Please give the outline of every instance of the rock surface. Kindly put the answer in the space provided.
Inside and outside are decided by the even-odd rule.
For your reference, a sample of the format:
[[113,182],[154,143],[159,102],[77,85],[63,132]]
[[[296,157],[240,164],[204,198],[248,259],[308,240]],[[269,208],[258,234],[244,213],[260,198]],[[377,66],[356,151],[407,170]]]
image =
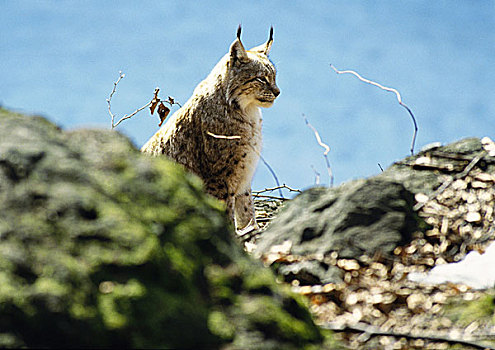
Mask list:
[[[377,256],[392,263],[395,249],[411,242],[414,234],[424,232],[429,227],[417,214],[417,199],[425,201],[444,183],[449,185],[471,165],[489,173],[495,171],[495,163],[479,139],[472,138],[460,141],[444,147],[436,146],[428,148],[395,164],[379,175],[368,179],[355,180],[335,188],[313,188],[304,192],[288,203],[256,242],[256,253],[270,263],[277,260],[276,270],[284,276],[286,281],[298,280],[301,284],[337,283],[342,281],[342,270],[325,262],[325,258],[357,259],[364,262]],[[289,261],[282,261],[277,257],[283,254],[303,257]],[[481,219],[480,214],[471,213],[467,220]]]
[[420,193],[430,195],[440,186],[444,183],[446,176],[458,174],[462,172],[477,155],[484,155],[483,159],[475,165],[485,172],[491,173],[495,172],[495,167],[494,156],[484,149],[482,140],[475,138],[468,138],[444,146],[434,145],[425,149],[414,155],[397,162],[376,177],[399,182],[407,189],[415,194]]
[[[310,309],[321,327],[334,330],[336,338],[341,340],[348,349],[368,349],[495,349],[494,289],[476,290],[470,288],[481,282],[480,287],[494,286],[488,279],[493,269],[490,259],[495,236],[495,143],[488,138],[463,140],[443,147],[429,147],[418,154],[396,163],[379,175],[367,180],[358,180],[334,189],[312,189],[285,203],[277,219],[249,243],[252,248],[259,244],[266,250],[262,257],[266,264],[270,264],[292,284],[293,290],[307,297],[311,304]],[[302,244],[313,249],[302,250],[299,246],[305,230],[291,231],[299,226],[312,225],[303,219],[309,210],[313,223],[330,217],[335,222],[325,223],[328,228],[344,218],[326,210],[339,210],[346,205],[354,206],[356,212],[363,203],[348,200],[354,196],[352,189],[373,182],[401,184],[409,197],[414,196],[413,203],[404,206],[404,214],[413,211],[426,222],[427,226],[419,222],[418,231],[413,232],[410,241],[393,249],[393,259],[382,254],[366,257],[353,241],[350,248],[335,244],[347,257],[339,256],[336,250],[322,255],[325,235],[329,241],[342,232],[323,232],[322,236],[306,235],[321,244]],[[431,270],[432,277],[439,271],[450,272],[450,276],[434,283],[426,283],[408,278]],[[316,216],[315,212],[316,204],[336,193],[341,193],[335,202]],[[475,260],[476,266],[470,265],[462,279],[451,277],[455,265],[463,266]],[[383,188],[371,186],[369,197],[388,198]],[[277,241],[279,224],[284,217],[288,226],[282,228],[289,239]],[[373,244],[376,238],[368,234],[367,226],[355,225],[361,234]],[[377,221],[384,216],[378,210]],[[344,197],[346,203],[337,205]],[[441,283],[446,280],[456,283]],[[373,221],[366,218],[363,223]],[[464,260],[458,264],[447,264]],[[343,214],[353,213],[352,209]],[[270,246],[269,241],[277,242]]]
[[204,195],[200,181],[169,161],[149,158],[140,154],[125,137],[111,131],[85,130],[64,132],[41,117],[26,117],[0,109],[0,347],[89,347],[156,348],[298,349],[322,342],[323,337],[300,300],[275,282],[272,272],[246,256],[236,241],[218,202]]
[[[268,255],[277,246],[290,242],[292,255],[317,255],[324,256],[335,253],[342,258],[359,258],[364,255],[371,256],[379,254],[391,257],[395,248],[410,241],[413,232],[420,228],[420,220],[413,212],[414,196],[399,183],[392,181],[373,178],[368,180],[357,180],[335,188],[314,188],[304,192],[287,205],[257,242],[257,254]],[[310,284],[315,282],[310,276],[323,283],[339,281],[339,276],[336,270],[323,265],[305,266],[301,262],[290,268],[282,267],[280,272],[287,275],[292,273]],[[301,273],[307,273],[306,278],[301,278]],[[293,273],[295,268],[298,273]]]

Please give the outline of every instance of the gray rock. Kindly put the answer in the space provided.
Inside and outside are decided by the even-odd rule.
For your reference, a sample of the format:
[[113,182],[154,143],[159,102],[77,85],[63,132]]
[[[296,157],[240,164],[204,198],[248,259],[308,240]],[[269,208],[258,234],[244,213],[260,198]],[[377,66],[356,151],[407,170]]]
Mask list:
[[[340,258],[358,258],[364,255],[372,256],[379,255],[391,257],[396,246],[409,242],[413,232],[419,229],[419,219],[412,209],[414,202],[413,194],[404,188],[400,183],[376,178],[366,180],[356,180],[335,188],[315,188],[305,191],[286,206],[258,241],[257,254],[267,254],[274,245],[279,245],[288,240],[292,242],[291,253],[297,255],[315,255],[326,256],[333,252],[337,252]],[[308,273],[319,276],[321,280],[328,280],[324,273],[313,268]],[[289,273],[289,269],[285,268],[280,270]]]
[[[306,191],[287,204],[278,216],[257,241],[257,255],[268,255],[274,247],[290,240],[291,254],[310,257],[309,261],[290,264],[286,262],[275,265],[278,272],[284,275],[286,280],[298,279],[304,284],[338,282],[342,279],[332,266],[325,268],[324,259],[311,260],[315,257],[325,257],[336,251],[339,258],[347,258],[360,259],[364,256],[373,257],[392,258],[394,249],[409,242],[414,231],[424,231],[427,226],[414,212],[415,194],[420,193],[430,195],[448,178],[462,172],[475,156],[483,153],[483,146],[479,139],[471,138],[441,147],[437,144],[394,164],[382,173],[372,178],[352,181],[335,188],[313,188]],[[495,159],[485,154],[485,158],[476,165],[491,172],[495,171]]]
[[[410,191],[414,193],[422,193],[429,195],[443,183],[443,179],[438,175],[447,174],[445,175],[454,174],[460,172],[469,164],[470,160],[482,151],[482,145],[480,140],[476,138],[467,138],[442,147],[436,147],[427,149],[395,163],[376,177],[401,183]],[[484,165],[492,167],[495,165],[488,164]]]
[[284,276],[285,282],[291,282],[297,279],[300,283],[300,285],[312,285],[329,283],[343,280],[343,272],[338,268],[334,266],[329,266],[323,262],[314,260],[308,261],[297,262],[289,264],[282,264],[278,270],[279,273]]

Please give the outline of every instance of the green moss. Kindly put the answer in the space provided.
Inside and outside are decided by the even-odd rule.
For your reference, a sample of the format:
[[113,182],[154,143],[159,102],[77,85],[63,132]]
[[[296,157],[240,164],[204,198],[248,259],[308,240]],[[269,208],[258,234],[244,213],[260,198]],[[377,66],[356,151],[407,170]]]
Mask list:
[[231,304],[234,302],[235,296],[238,291],[238,285],[243,282],[239,277],[239,270],[238,266],[234,265],[224,268],[216,264],[212,264],[207,266],[204,272],[211,286],[212,297],[219,302]]
[[99,311],[97,307],[95,307],[74,301],[69,307],[68,311],[71,317],[72,317],[79,320],[84,320],[93,319],[97,317]]
[[258,269],[250,268],[245,274],[243,281],[243,289],[256,291],[257,290],[261,290],[265,288],[269,288],[273,287],[275,282],[275,278],[272,270],[268,269]]
[[4,271],[0,271],[0,309],[11,303],[17,306],[21,306],[25,303],[23,292],[23,285],[20,278],[13,276],[9,273]]
[[208,321],[208,327],[212,332],[214,334],[227,341],[231,341],[234,337],[236,329],[229,319],[226,314],[220,311],[213,311],[209,314]]
[[170,262],[172,268],[180,273],[187,278],[191,278],[197,268],[195,260],[190,259],[184,251],[178,248],[168,241],[164,246],[164,251]]
[[445,307],[445,315],[455,322],[463,326],[466,326],[475,321],[489,322],[495,325],[495,292],[491,291],[477,300],[473,301],[467,301],[461,300],[453,301]]
[[8,333],[0,333],[0,347],[3,349],[7,349],[11,348],[13,349],[24,348],[25,346],[17,337],[12,334]]
[[54,296],[63,297],[68,293],[69,289],[66,285],[62,284],[58,281],[53,279],[44,277],[39,277],[32,286],[33,290],[33,293],[40,294],[50,294]]
[[98,302],[99,308],[102,314],[104,324],[110,329],[118,329],[123,328],[129,324],[129,320],[128,316],[132,310],[132,301],[144,296],[146,290],[144,286],[136,280],[133,279],[124,284],[117,283],[110,281],[105,281],[100,283],[99,288]]
[[235,240],[231,225],[224,214],[224,205],[203,193],[201,181],[166,159],[147,157],[138,152],[127,139],[115,132],[90,130],[63,132],[43,118],[30,118],[0,110],[0,260],[0,347],[74,347],[163,348],[302,348],[309,344],[320,344],[322,338],[305,308],[286,290],[277,285],[271,272],[249,258]]
[[320,336],[318,330],[302,320],[295,317],[286,310],[282,309],[275,299],[267,296],[260,296],[243,301],[242,305],[243,311],[251,322],[260,326],[260,328],[266,335],[292,341],[309,341],[314,340]]
[[348,348],[343,346],[344,345],[336,340],[333,332],[329,330],[321,330],[322,335],[324,339],[323,341],[323,345],[322,346],[318,345],[310,345],[309,344],[308,349],[314,348],[315,349],[321,348],[335,350],[343,350]]

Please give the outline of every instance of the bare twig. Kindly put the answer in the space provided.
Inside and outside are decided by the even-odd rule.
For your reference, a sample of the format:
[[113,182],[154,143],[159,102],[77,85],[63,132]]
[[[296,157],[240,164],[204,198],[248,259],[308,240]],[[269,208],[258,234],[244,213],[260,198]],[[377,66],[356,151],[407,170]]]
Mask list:
[[312,164],[311,167],[315,175],[315,185],[319,185],[320,183],[320,174]]
[[252,196],[255,198],[263,198],[277,200],[284,201],[288,200],[286,198],[275,196],[265,195],[253,194]]
[[182,108],[182,105],[178,102],[174,100],[176,99],[172,98],[174,97],[168,96],[168,100],[164,101],[167,102],[171,107],[175,104],[179,106],[179,108]]
[[378,165],[381,171],[383,172],[384,170],[379,162]]
[[111,117],[111,121],[112,129],[114,128],[114,120],[115,116],[111,111],[111,100],[113,96],[116,91],[116,88],[118,84],[125,76],[126,75],[121,72],[123,71],[119,71],[119,77],[115,83],[114,81],[114,85],[112,90],[110,94],[108,99],[106,100],[108,105],[108,111]]
[[150,102],[145,105],[137,109],[132,113],[128,115],[124,115],[118,122],[114,124],[112,122],[112,129],[113,129],[117,126],[123,121],[132,117],[141,111],[145,109],[151,105],[151,102]]
[[253,194],[259,195],[259,194],[267,192],[271,192],[276,190],[285,189],[289,191],[290,192],[294,192],[301,193],[302,191],[298,189],[294,189],[290,187],[285,184],[281,185],[276,186],[278,187],[270,188],[266,188],[263,190],[258,191],[254,191]]
[[271,173],[273,177],[274,178],[278,188],[280,196],[281,197],[284,199],[285,199],[282,192],[280,188],[281,188],[278,178],[276,174],[269,164],[266,161],[263,157],[255,148],[251,146],[255,152],[259,155],[260,158]]
[[476,165],[487,153],[487,152],[483,150],[477,156],[472,159],[470,163],[466,166],[462,172],[455,175],[446,180],[441,186],[436,189],[432,195],[428,197],[426,201],[418,203],[413,207],[413,210],[417,211],[423,208],[426,204],[428,202],[435,198],[439,195],[456,180],[461,179],[468,175],[468,174]]
[[320,136],[318,132],[309,122],[305,115],[303,113],[303,117],[307,126],[312,129],[312,130],[319,145],[325,149],[324,153],[323,154],[324,157],[326,162],[327,170],[329,177],[329,184],[332,188],[334,179],[330,164],[328,157],[328,154],[330,150],[330,148],[327,144],[323,143]]
[[428,335],[415,335],[408,333],[402,332],[384,331],[377,327],[361,323],[354,325],[343,325],[330,322],[320,325],[321,328],[328,329],[337,332],[353,332],[364,333],[370,336],[376,337],[377,336],[389,336],[397,338],[420,339],[437,342],[445,342],[451,344],[458,344],[473,347],[479,349],[495,349],[494,347],[477,343],[472,341],[468,341],[461,339],[457,339],[446,336]]
[[116,116],[112,113],[111,108],[111,100],[116,91],[117,86],[121,80],[126,76],[121,72],[123,71],[119,71],[119,78],[114,83],[114,85],[108,99],[106,100],[108,105],[108,111],[111,117],[111,128],[113,129],[117,126],[123,121],[132,117],[144,109],[150,106],[151,102],[147,103],[144,107],[139,108],[132,113],[128,115],[124,115],[121,119],[117,121],[117,123],[114,122]]
[[414,115],[409,107],[403,103],[400,93],[396,89],[387,87],[373,81],[364,78],[356,72],[351,70],[347,70],[341,71],[339,70],[330,63],[330,67],[338,74],[347,74],[345,73],[351,74],[355,76],[360,80],[364,82],[378,87],[383,90],[395,93],[395,94],[400,105],[405,108],[411,117],[414,127],[414,131],[412,139],[410,152],[414,155],[414,148],[417,135],[418,129],[417,123]]

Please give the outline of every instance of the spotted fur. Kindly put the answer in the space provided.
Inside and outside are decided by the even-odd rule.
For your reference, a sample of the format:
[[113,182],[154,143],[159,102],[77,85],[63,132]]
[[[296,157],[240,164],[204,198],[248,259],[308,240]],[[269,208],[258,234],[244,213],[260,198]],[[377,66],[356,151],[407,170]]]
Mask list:
[[225,201],[228,214],[235,223],[237,230],[244,230],[257,227],[254,214],[253,200],[251,194],[251,182],[258,162],[262,147],[262,115],[259,107],[270,107],[280,92],[276,84],[276,70],[268,57],[273,40],[273,28],[267,42],[246,52],[241,41],[239,27],[237,39],[232,43],[229,51],[216,65],[206,79],[199,84],[190,98],[161,128],[142,148],[142,152],[154,155],[166,155],[202,178],[207,192],[221,200]]

